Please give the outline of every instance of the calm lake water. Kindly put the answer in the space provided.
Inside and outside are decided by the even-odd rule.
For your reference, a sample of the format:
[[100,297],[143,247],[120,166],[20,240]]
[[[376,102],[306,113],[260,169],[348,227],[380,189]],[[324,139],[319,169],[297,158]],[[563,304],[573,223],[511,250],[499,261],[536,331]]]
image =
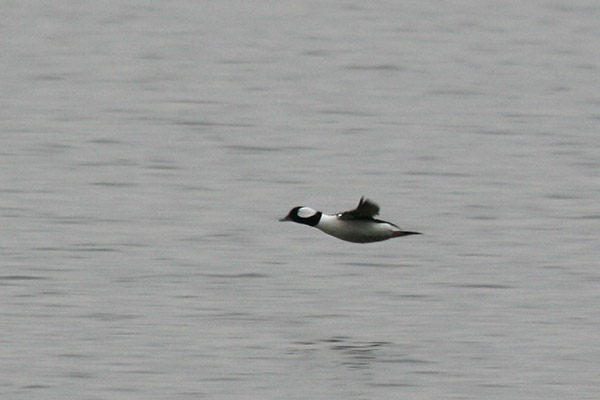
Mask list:
[[[600,175],[600,5],[597,1],[463,2],[264,1],[37,1],[1,3],[0,212],[0,398],[14,399],[597,399],[600,391]],[[331,213],[353,208],[363,194],[381,204],[381,218],[425,234],[366,245],[345,243],[308,227],[277,222],[292,206],[303,205]]]

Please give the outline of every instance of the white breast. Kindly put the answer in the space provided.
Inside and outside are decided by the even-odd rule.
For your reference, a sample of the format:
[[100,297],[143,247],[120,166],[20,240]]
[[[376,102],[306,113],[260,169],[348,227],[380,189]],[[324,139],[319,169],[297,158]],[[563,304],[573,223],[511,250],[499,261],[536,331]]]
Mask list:
[[383,222],[379,223],[367,220],[340,220],[336,215],[327,215],[323,214],[319,223],[315,226],[322,231],[328,234],[343,240],[359,243],[365,243],[379,241],[389,239],[393,233],[400,230],[393,225]]

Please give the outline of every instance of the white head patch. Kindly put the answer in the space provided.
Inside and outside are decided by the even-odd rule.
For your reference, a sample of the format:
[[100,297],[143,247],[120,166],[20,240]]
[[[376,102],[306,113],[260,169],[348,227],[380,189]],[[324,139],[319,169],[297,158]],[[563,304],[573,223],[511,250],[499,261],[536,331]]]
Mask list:
[[297,211],[297,215],[301,218],[309,218],[313,216],[318,212],[308,207],[302,207]]

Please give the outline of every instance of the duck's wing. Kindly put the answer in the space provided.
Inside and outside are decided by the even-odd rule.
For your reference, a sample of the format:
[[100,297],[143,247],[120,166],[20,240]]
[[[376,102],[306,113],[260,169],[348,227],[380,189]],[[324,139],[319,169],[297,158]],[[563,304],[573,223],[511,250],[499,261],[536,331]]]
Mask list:
[[363,197],[361,197],[358,205],[355,209],[348,211],[343,212],[338,214],[340,220],[346,220],[372,218],[378,214],[380,209],[378,205],[370,200]]

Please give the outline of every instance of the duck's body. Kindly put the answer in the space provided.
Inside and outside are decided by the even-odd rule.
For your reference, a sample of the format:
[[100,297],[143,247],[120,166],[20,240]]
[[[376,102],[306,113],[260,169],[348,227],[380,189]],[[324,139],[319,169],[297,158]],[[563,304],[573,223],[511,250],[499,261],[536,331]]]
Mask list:
[[362,197],[356,209],[332,215],[325,214],[307,207],[302,206],[293,208],[286,217],[279,221],[291,221],[315,227],[328,234],[342,240],[357,243],[365,243],[381,241],[396,237],[419,234],[419,232],[404,231],[399,227],[392,223],[373,218],[379,211],[379,206],[373,202]]

